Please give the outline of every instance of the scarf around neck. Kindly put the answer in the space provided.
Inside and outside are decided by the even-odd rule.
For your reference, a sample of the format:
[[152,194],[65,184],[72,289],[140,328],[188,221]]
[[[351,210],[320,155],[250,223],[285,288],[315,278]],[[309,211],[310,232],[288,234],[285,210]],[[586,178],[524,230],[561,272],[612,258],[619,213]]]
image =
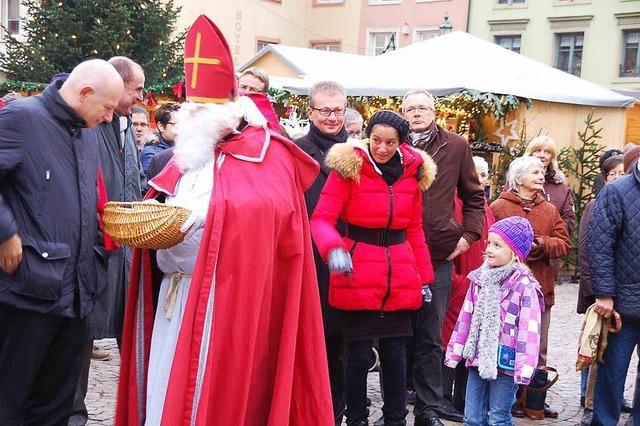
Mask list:
[[339,143],[344,143],[348,138],[348,133],[343,125],[342,129],[335,135],[329,135],[322,133],[311,121],[309,131],[307,135],[308,139],[313,143],[325,154],[334,144]]
[[[374,160],[375,164],[382,173],[382,177],[388,185],[392,185],[402,176],[404,172],[404,168],[402,162],[399,152],[396,152],[387,163],[379,163]],[[370,157],[373,159],[373,156]]]
[[497,369],[500,323],[500,296],[502,283],[520,266],[516,263],[511,262],[501,267],[490,267],[486,261],[481,265],[479,278],[481,285],[478,298],[473,310],[472,319],[468,337],[463,350],[463,357],[468,360],[478,359],[478,370],[480,377],[486,380],[495,380],[497,376]]
[[425,131],[418,133],[411,133],[410,137],[411,141],[411,145],[416,148],[426,151],[431,144],[438,132],[438,128],[434,120],[427,128]]

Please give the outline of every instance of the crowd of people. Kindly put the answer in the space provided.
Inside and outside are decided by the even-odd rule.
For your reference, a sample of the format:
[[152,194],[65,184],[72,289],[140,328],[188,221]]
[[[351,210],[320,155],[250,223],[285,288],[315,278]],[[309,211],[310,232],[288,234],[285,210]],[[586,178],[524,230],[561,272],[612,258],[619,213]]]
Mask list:
[[[192,25],[185,44],[186,103],[165,103],[155,110],[153,130],[147,109],[141,106],[145,80],[143,67],[127,57],[85,60],[68,74],[56,76],[42,94],[25,98],[5,95],[0,106],[0,371],[0,418],[3,425],[84,425],[89,420],[85,402],[90,360],[108,358],[92,342],[104,338],[116,338],[121,357],[115,424],[120,425],[287,425],[369,425],[367,376],[378,353],[384,413],[375,425],[405,426],[409,403],[414,405],[415,425],[441,426],[443,419],[470,425],[512,425],[513,417],[556,418],[559,414],[545,402],[545,388],[556,360],[548,358],[548,336],[562,258],[569,252],[576,219],[571,192],[557,161],[558,148],[549,135],[531,139],[523,156],[510,163],[505,187],[492,203],[486,190],[491,172],[485,159],[473,156],[466,139],[437,125],[434,97],[424,89],[409,90],[402,99],[401,113],[379,110],[365,122],[357,110],[347,108],[347,92],[337,81],[316,82],[308,92],[309,133],[293,141],[287,138],[267,97],[269,78],[261,69],[249,68],[236,79],[228,46],[216,26],[203,15]],[[640,341],[640,243],[634,231],[640,217],[639,148],[608,151],[601,157],[599,195],[587,205],[579,223],[580,289],[577,311],[622,318],[622,330],[609,335],[603,363],[582,371],[580,393],[584,424],[616,426],[622,409],[639,416],[640,401],[629,407],[622,395],[632,351]],[[183,226],[184,241],[168,249],[153,250],[121,246],[103,231],[103,211],[106,201],[143,201],[190,208],[190,214]],[[217,58],[216,63],[199,65],[191,55],[196,51]]]

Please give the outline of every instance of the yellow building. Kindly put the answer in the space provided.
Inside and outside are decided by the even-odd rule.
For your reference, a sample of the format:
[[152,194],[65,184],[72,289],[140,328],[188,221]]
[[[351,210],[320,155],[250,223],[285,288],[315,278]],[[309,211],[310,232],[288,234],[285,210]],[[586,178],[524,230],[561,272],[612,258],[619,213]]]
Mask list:
[[359,21],[361,10],[361,0],[298,0],[292,1],[270,0],[178,0],[174,3],[182,8],[178,23],[178,28],[187,28],[199,14],[205,14],[214,21],[224,34],[230,46],[235,64],[240,65],[250,58],[265,45],[273,43],[352,53],[358,53]]
[[539,61],[579,76],[606,87],[619,88],[640,88],[640,0],[472,0],[469,15],[468,32]]

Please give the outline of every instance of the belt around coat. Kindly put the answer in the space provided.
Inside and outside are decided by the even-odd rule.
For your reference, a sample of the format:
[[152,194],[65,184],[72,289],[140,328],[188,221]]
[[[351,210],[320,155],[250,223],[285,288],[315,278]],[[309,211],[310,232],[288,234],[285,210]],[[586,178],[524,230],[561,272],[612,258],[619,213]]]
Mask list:
[[400,244],[406,241],[406,233],[404,229],[400,230],[395,230],[383,228],[366,228],[350,224],[346,224],[346,229],[345,236],[355,241],[380,246],[386,247],[391,245]]

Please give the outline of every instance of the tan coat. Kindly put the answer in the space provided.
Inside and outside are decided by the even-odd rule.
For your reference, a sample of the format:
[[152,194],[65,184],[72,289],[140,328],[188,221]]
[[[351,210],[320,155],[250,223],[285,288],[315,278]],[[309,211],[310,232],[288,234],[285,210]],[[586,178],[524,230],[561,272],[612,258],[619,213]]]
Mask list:
[[545,200],[539,193],[533,201],[523,200],[515,193],[511,191],[506,191],[501,193],[499,198],[491,204],[491,208],[494,213],[496,221],[512,216],[519,216],[530,220],[538,247],[532,250],[526,260],[534,275],[542,287],[546,306],[554,306],[554,287],[555,283],[554,272],[549,260],[559,258],[567,254],[571,245],[566,226],[555,206]]

